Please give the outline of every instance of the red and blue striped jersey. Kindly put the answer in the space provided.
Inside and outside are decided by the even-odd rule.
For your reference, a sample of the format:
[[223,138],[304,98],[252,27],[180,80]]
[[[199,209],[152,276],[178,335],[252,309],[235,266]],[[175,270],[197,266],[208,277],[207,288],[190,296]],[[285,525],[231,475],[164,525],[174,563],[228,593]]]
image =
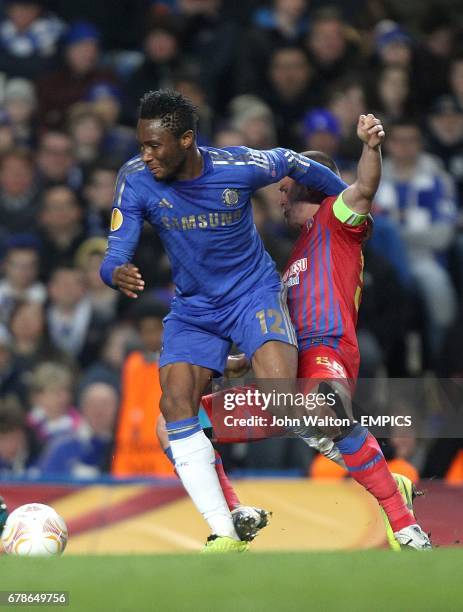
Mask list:
[[356,331],[357,317],[363,284],[363,266],[362,243],[365,238],[368,225],[367,221],[355,227],[343,223],[334,216],[333,207],[336,197],[328,197],[322,203],[319,210],[311,221],[303,229],[294,247],[283,277],[288,293],[288,307],[298,338],[299,350],[304,350],[315,345],[322,344],[336,348],[341,339],[357,347]]

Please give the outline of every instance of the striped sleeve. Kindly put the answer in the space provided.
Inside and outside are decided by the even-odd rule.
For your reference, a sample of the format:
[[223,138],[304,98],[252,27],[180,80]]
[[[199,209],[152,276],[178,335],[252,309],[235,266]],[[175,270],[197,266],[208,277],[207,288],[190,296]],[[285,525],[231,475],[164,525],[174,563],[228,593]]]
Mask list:
[[346,188],[346,184],[333,172],[327,167],[288,149],[278,148],[267,151],[254,151],[255,163],[253,167],[254,177],[254,188],[259,188],[279,181],[287,175],[300,183],[329,195],[337,195]]

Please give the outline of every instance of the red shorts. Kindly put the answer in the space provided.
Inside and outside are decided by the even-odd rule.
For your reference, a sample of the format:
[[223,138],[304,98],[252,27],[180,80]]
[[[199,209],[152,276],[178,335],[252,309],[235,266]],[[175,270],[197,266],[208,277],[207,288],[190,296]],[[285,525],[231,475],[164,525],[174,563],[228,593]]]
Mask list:
[[[352,397],[355,390],[358,374],[360,358],[358,348],[342,341],[336,349],[319,344],[299,353],[298,370],[298,379],[310,379],[314,381],[303,384],[299,389],[307,393],[313,390],[312,384],[316,385],[323,380],[336,379],[348,388]],[[262,409],[251,402],[236,408],[233,412],[235,417],[244,419],[243,425],[232,427],[225,426],[225,418],[232,413],[228,413],[224,408],[223,399],[225,393],[233,391],[245,391],[248,387],[238,387],[202,397],[202,404],[210,420],[214,430],[216,440],[221,443],[236,442],[247,442],[285,434],[286,429],[272,426],[255,419],[262,415]]]
[[298,378],[303,379],[316,379],[321,380],[332,379],[336,379],[348,385],[352,396],[354,392],[358,376],[360,357],[358,347],[342,342],[341,342],[336,349],[323,345],[314,346],[299,353],[298,364]]

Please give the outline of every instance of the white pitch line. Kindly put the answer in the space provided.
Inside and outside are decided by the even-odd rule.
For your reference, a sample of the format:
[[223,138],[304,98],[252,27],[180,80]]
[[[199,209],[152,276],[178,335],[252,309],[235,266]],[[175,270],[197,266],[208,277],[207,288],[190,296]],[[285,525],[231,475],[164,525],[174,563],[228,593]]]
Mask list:
[[152,523],[149,523],[143,526],[143,532],[150,532],[158,536],[168,542],[180,545],[181,547],[196,550],[200,549],[203,546],[204,542],[195,539],[167,527],[163,527]]
[[308,522],[315,522],[330,528],[334,528],[341,531],[350,532],[351,530],[350,526],[338,520],[326,516],[326,515],[315,512],[306,508],[283,501],[279,498],[259,491],[259,497],[265,498],[269,505],[275,507],[277,506],[286,511],[292,515]]

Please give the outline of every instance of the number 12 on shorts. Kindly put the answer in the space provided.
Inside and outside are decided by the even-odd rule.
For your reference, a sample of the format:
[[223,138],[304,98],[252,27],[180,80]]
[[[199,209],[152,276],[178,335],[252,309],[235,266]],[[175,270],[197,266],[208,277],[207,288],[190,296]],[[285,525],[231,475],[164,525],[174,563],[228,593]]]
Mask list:
[[266,334],[270,332],[285,335],[285,330],[281,326],[282,320],[282,316],[280,312],[274,309],[267,309],[258,311],[255,316],[259,321],[261,329],[262,334]]

